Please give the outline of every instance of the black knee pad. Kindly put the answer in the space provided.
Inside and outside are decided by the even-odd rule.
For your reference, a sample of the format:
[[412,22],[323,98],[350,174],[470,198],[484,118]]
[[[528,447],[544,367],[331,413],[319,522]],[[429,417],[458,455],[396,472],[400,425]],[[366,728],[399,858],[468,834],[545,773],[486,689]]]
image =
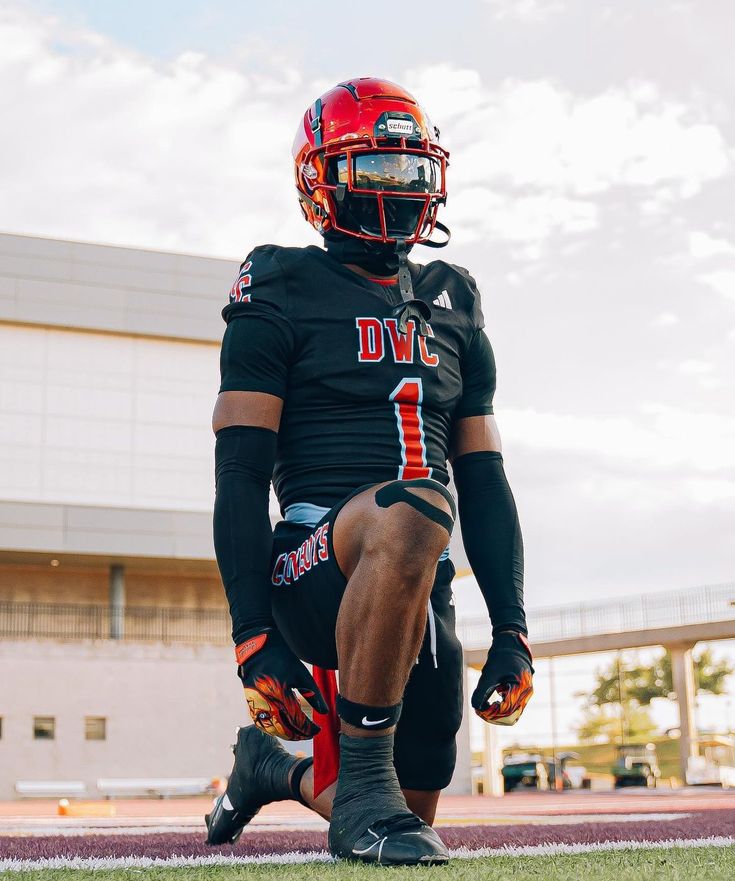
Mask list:
[[[454,499],[448,489],[437,481],[427,478],[418,478],[413,480],[395,481],[384,486],[376,492],[375,500],[379,507],[387,508],[398,502],[404,502],[412,507],[424,516],[441,526],[451,535],[456,517],[456,508]],[[416,494],[409,492],[409,488],[420,488],[429,489],[442,495],[449,504],[451,515]]]

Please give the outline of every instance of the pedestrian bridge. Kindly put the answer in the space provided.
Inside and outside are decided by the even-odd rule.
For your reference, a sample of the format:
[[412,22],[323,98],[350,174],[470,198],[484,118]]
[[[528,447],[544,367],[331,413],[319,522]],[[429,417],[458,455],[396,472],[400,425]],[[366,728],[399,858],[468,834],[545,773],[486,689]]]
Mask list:
[[[722,584],[708,585],[679,591],[642,595],[599,603],[580,603],[528,610],[527,616],[530,641],[535,659],[663,645],[671,654],[673,682],[680,720],[680,763],[682,780],[685,776],[688,758],[696,753],[696,730],[694,716],[695,683],[692,649],[697,642],[735,638],[735,581]],[[482,669],[491,639],[489,619],[485,617],[460,621],[458,631],[463,644],[466,667]]]
[[[672,592],[646,594],[598,603],[579,603],[527,610],[529,635],[535,659],[650,646],[692,645],[699,641],[735,639],[735,581]],[[482,667],[490,640],[490,626],[488,617],[462,620],[458,627],[469,666]]]

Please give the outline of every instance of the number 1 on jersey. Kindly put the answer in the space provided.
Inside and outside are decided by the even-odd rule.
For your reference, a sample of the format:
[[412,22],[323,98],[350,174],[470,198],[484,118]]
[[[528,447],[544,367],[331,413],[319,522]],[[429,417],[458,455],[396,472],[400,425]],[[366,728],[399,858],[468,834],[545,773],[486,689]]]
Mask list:
[[394,389],[389,398],[394,403],[401,448],[402,463],[399,468],[398,479],[426,478],[431,476],[431,468],[427,467],[426,449],[421,412],[423,393],[421,378],[404,378]]

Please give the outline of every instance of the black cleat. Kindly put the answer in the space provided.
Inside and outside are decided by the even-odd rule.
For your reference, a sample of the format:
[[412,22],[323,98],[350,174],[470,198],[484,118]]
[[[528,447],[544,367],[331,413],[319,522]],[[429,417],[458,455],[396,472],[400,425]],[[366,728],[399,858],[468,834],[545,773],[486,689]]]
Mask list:
[[349,852],[333,852],[335,856],[374,864],[390,866],[443,864],[449,861],[449,852],[435,831],[418,817],[411,813],[401,813],[387,819],[372,823],[365,832],[355,843]]
[[254,726],[239,728],[236,743],[233,748],[235,760],[225,793],[217,798],[211,813],[204,816],[208,831],[206,843],[210,845],[233,844],[237,842],[244,828],[265,804],[284,798],[284,794],[275,792],[272,782],[273,774],[263,773],[264,765],[274,760],[279,763],[285,760],[290,763],[293,759],[280,744],[277,739],[264,733]]

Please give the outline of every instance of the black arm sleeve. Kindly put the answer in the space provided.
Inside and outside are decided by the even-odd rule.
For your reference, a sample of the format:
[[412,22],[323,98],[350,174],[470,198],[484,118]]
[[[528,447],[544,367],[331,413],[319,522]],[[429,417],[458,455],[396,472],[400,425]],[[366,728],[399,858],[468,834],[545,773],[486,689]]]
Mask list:
[[215,552],[231,613],[233,641],[238,645],[255,632],[273,625],[270,595],[270,563],[272,543],[272,530],[269,515],[269,490],[276,452],[276,433],[267,429],[247,426],[231,426],[216,432],[215,459],[216,491],[213,524]]
[[454,414],[454,420],[466,417],[493,414],[493,400],[496,387],[496,367],[494,355],[489,339],[482,329],[477,329],[473,336],[461,364],[462,384],[462,397]]
[[454,461],[453,470],[458,496],[458,507],[463,540],[468,559],[485,600],[493,627],[493,635],[505,630],[515,630],[528,635],[523,600],[523,543],[515,502],[504,471],[502,455],[498,452],[483,451],[465,454]]

